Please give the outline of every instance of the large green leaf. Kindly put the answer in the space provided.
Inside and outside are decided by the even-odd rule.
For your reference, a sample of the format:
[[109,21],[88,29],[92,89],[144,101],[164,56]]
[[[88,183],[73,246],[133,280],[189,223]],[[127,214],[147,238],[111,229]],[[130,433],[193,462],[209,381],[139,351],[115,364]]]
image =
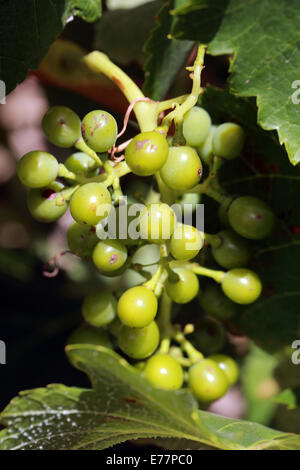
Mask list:
[[19,83],[25,78],[26,74],[29,69],[36,69],[51,44],[62,31],[69,17],[74,16],[80,16],[86,21],[95,21],[101,15],[101,0],[42,0],[44,1],[32,0],[22,1],[18,0],[0,1],[0,78],[5,82],[7,94]]
[[48,387],[24,392],[10,403],[2,415],[2,422],[7,428],[0,432],[0,449],[102,449],[126,440],[144,437],[154,437],[184,439],[198,444],[220,449],[247,449],[251,450],[274,449],[300,449],[300,436],[278,432],[255,423],[233,420],[198,410],[196,402],[190,393],[184,390],[173,392],[161,391],[153,388],[141,374],[115,353],[99,346],[73,345],[68,348],[69,357],[74,365],[88,374],[93,386],[93,390],[66,387],[62,385],[52,385]]
[[165,2],[157,18],[157,25],[145,45],[145,51],[148,57],[145,67],[145,74],[144,93],[153,99],[158,100],[164,98],[177,74],[186,60],[193,45],[193,41],[179,41],[171,38],[169,35],[172,25],[173,19],[170,13],[171,6],[177,6],[181,4],[182,0],[170,1]]
[[143,45],[155,24],[155,16],[161,7],[161,1],[157,0],[129,9],[121,8],[105,12],[101,20],[96,26],[95,40],[94,47],[108,54],[111,60],[121,64],[126,65],[132,62],[143,64],[145,57],[143,50]]
[[235,97],[227,92],[220,90],[209,88],[203,98],[202,104],[211,114],[214,121],[218,123],[227,120],[238,122],[245,128],[247,139],[243,158],[226,163],[224,170],[221,175],[221,181],[229,192],[233,194],[249,194],[260,197],[270,204],[277,216],[277,224],[272,237],[256,246],[252,266],[255,271],[259,273],[263,283],[263,293],[257,302],[246,307],[239,321],[240,325],[245,333],[252,338],[264,349],[275,350],[290,344],[300,336],[300,273],[299,269],[300,257],[300,215],[298,204],[300,189],[300,167],[293,168],[285,157],[284,147],[280,146],[274,132],[266,132],[256,125],[256,107],[254,99],[244,99]]
[[300,53],[300,5],[298,0],[249,0],[245,1],[237,0],[185,0],[182,6],[175,11],[176,19],[173,25],[172,33],[174,38],[196,40],[208,45],[208,53],[213,55],[226,54],[232,54],[230,83],[231,89],[234,93],[243,96],[256,96],[258,108],[258,121],[264,129],[277,130],[280,140],[286,147],[290,159],[293,164],[297,164],[300,160],[300,111],[298,95],[299,83],[294,82],[299,79]]

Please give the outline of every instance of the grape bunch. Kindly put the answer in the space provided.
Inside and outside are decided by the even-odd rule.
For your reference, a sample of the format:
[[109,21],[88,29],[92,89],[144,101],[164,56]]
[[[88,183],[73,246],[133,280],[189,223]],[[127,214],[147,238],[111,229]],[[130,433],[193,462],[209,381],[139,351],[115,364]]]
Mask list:
[[[191,106],[180,116],[180,102],[177,107],[162,119],[159,113],[152,129],[143,129],[128,142],[117,145],[119,135],[116,121],[110,113],[100,110],[89,112],[81,121],[75,112],[64,106],[55,106],[49,109],[42,121],[42,127],[46,136],[53,145],[71,149],[70,156],[62,164],[50,153],[36,150],[25,154],[18,164],[18,176],[22,183],[29,188],[27,196],[28,209],[34,218],[42,222],[54,222],[69,209],[74,221],[67,231],[67,241],[70,252],[84,260],[91,260],[98,272],[105,276],[121,276],[123,288],[121,292],[97,291],[90,294],[83,300],[82,311],[85,324],[72,334],[69,343],[90,343],[117,350],[155,387],[165,390],[176,390],[187,386],[202,405],[206,405],[223,396],[238,379],[238,366],[235,360],[221,351],[226,345],[226,327],[239,312],[241,306],[255,302],[261,294],[262,284],[257,274],[247,267],[253,257],[253,244],[270,236],[275,226],[275,217],[271,208],[262,200],[250,195],[231,195],[226,193],[219,181],[219,170],[228,161],[239,157],[243,150],[245,133],[239,124],[231,122],[214,125],[207,111],[197,105]],[[178,207],[193,214],[203,194],[219,203],[218,215],[220,231],[210,234],[182,221],[177,212]],[[193,322],[177,322],[175,304],[183,307],[193,301]],[[126,199],[119,180],[129,174],[134,176],[135,192]],[[106,229],[113,213],[116,221],[113,237]],[[133,223],[138,237],[133,236],[129,229]],[[138,186],[141,180],[144,194],[142,198]],[[143,201],[140,210],[136,211],[135,203]],[[175,133],[171,135],[170,128],[175,121]]]

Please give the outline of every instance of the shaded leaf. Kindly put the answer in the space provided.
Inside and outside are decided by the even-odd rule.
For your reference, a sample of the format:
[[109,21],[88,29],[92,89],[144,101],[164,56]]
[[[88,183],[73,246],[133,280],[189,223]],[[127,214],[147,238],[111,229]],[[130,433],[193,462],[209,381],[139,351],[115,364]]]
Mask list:
[[0,3],[0,78],[5,82],[7,94],[14,89],[13,88],[25,78],[27,71],[36,69],[51,44],[62,31],[68,18],[73,15],[81,16],[86,21],[95,21],[101,15],[101,0],[45,0],[42,2],[34,0],[30,0],[23,2],[18,0],[2,1]]
[[193,45],[193,41],[180,41],[170,38],[169,34],[172,26],[173,18],[170,13],[170,9],[172,5],[180,5],[183,0],[175,0],[175,2],[169,1],[163,6],[157,18],[157,26],[152,32],[144,47],[145,53],[149,56],[145,65],[145,81],[143,89],[144,93],[153,99],[158,100],[164,98],[171,85],[189,54]]
[[184,390],[173,392],[162,391],[153,388],[149,382],[141,376],[140,372],[115,353],[98,346],[75,345],[68,347],[68,354],[72,363],[89,375],[93,386],[92,390],[56,385],[24,392],[7,406],[2,415],[2,422],[7,428],[0,432],[0,449],[102,449],[126,440],[146,437],[183,439],[215,448],[226,449],[300,449],[300,436],[278,432],[257,424],[220,417],[197,409],[197,403],[189,392]]
[[134,62],[143,63],[145,59],[145,55],[143,51],[143,45],[155,24],[155,16],[161,6],[161,0],[155,0],[134,8],[126,9],[116,9],[105,12],[100,22],[96,25],[95,40],[94,47],[108,54],[111,60],[124,65]]
[[290,409],[294,409],[300,406],[300,387],[297,387],[299,388],[293,390],[291,389],[287,389],[283,391],[275,397],[274,396],[274,401],[277,403],[285,405]]
[[245,307],[239,321],[239,325],[247,336],[255,340],[260,347],[273,351],[291,344],[300,334],[300,274],[299,270],[300,256],[300,214],[296,203],[299,199],[300,187],[300,168],[293,168],[285,157],[285,149],[279,145],[275,132],[267,132],[258,127],[256,123],[256,106],[254,100],[235,97],[226,91],[209,88],[203,97],[203,105],[211,114],[214,122],[219,123],[227,120],[240,123],[245,129],[247,137],[243,158],[226,163],[221,175],[221,181],[230,194],[254,195],[261,198],[269,204],[277,215],[277,223],[272,237],[257,244],[253,243],[255,254],[252,261],[252,268],[260,275],[263,285],[263,292],[260,298],[255,303]]
[[275,2],[268,0],[252,0],[245,2],[237,0],[185,0],[179,9],[175,10],[176,20],[173,25],[172,33],[175,38],[195,40],[208,44],[208,53],[213,55],[226,54],[233,54],[230,69],[230,86],[233,93],[243,96],[256,96],[258,108],[258,121],[263,128],[268,130],[277,129],[280,142],[285,145],[291,162],[296,165],[300,160],[300,135],[299,131],[300,119],[299,95],[298,91],[299,85],[295,81],[299,79],[300,53],[300,30],[298,26],[300,19],[300,3],[296,0],[279,0]]

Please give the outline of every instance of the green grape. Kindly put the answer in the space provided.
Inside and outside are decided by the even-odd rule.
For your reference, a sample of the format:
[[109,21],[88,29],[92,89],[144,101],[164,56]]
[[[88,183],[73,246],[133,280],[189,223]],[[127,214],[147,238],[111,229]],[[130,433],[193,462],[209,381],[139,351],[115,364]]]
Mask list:
[[222,226],[227,228],[230,227],[229,219],[228,218],[228,214],[229,208],[232,202],[234,201],[235,197],[229,196],[224,199],[219,206],[218,211],[218,215],[220,222]]
[[219,287],[215,284],[208,284],[200,297],[200,303],[203,309],[206,313],[215,317],[221,320],[228,320],[234,317],[237,312],[237,308],[236,304],[223,294]]
[[151,357],[146,363],[144,370],[144,374],[154,387],[161,389],[168,390],[176,390],[180,389],[183,383],[183,371],[181,366],[177,360],[167,354],[156,354]]
[[143,272],[147,273],[149,278],[153,276],[157,268],[157,264],[160,258],[160,254],[159,245],[155,244],[147,244],[142,246],[137,249],[132,257],[132,265],[140,265],[142,272],[132,269],[128,269],[125,273],[123,277],[124,288],[130,288],[139,285],[145,281],[145,276],[143,276]]
[[[182,214],[182,220],[184,220],[184,217],[189,215],[195,212],[198,204],[200,204],[201,198],[200,194],[198,193],[184,193],[178,197],[176,201],[176,206],[175,204],[174,210],[177,216],[177,210],[179,209],[178,218],[180,213],[181,216]],[[177,205],[181,206],[177,209]]]
[[178,280],[174,282],[171,281],[169,277],[165,284],[166,291],[170,298],[175,302],[180,304],[184,304],[189,302],[197,295],[199,288],[199,282],[197,277],[191,270],[181,267],[176,267],[172,269],[178,276]]
[[47,186],[57,178],[59,168],[58,163],[55,157],[48,153],[43,151],[31,151],[23,156],[19,161],[17,170],[18,176],[21,182],[26,186],[32,188],[39,188]]
[[275,222],[275,218],[271,208],[263,201],[255,197],[249,196],[243,196],[234,200],[231,204],[228,211],[228,217],[231,227],[240,235],[246,238],[256,240],[264,239],[271,235]]
[[75,174],[87,176],[89,173],[97,168],[97,165],[94,159],[85,153],[83,152],[75,152],[66,159],[65,164],[66,168],[70,171],[75,173]]
[[157,299],[152,290],[144,286],[137,286],[131,288],[123,293],[118,302],[118,316],[122,323],[129,327],[136,328],[143,328],[152,322],[156,316],[158,305]]
[[75,112],[69,108],[64,106],[52,106],[44,116],[42,122],[42,127],[45,134],[49,141],[55,145],[65,148],[73,146],[81,136],[81,123],[79,118]]
[[83,325],[75,330],[68,339],[67,344],[85,344],[101,346],[111,349],[113,349],[112,344],[106,331],[102,329],[96,328],[89,325]]
[[84,318],[86,322],[95,327],[101,327],[107,325],[113,321],[116,317],[117,305],[117,301],[111,292],[96,292],[88,295],[84,300],[82,306],[82,313]]
[[203,143],[207,136],[210,130],[211,124],[211,119],[208,113],[202,108],[195,106],[184,115],[183,126],[183,134],[187,144],[191,146],[196,147]]
[[213,146],[212,144],[214,132],[217,127],[218,126],[212,125],[208,134],[205,140],[201,145],[197,146],[197,150],[199,155],[200,155],[201,160],[205,162],[208,166],[211,162],[211,160],[213,156]]
[[128,205],[134,203],[143,203],[146,199],[148,195],[151,190],[151,187],[146,183],[145,179],[144,179],[133,177],[129,182],[127,186],[126,187],[127,203]]
[[233,301],[239,304],[249,304],[255,301],[260,296],[262,289],[262,285],[260,280],[258,276],[252,271],[248,269],[239,268],[235,268],[227,272],[224,276],[221,285],[222,289],[226,296],[230,298]]
[[217,355],[210,356],[209,360],[210,359],[217,363],[219,367],[223,370],[227,378],[229,385],[229,386],[233,386],[237,381],[238,379],[239,371],[237,363],[230,357],[226,355],[220,354],[215,354]]
[[170,241],[170,251],[173,257],[178,260],[189,260],[195,257],[199,252],[203,245],[203,237],[201,233],[194,227],[189,225],[181,224],[177,224]]
[[123,324],[119,331],[118,340],[118,344],[121,350],[128,356],[134,359],[143,359],[148,357],[152,355],[158,347],[160,335],[159,334],[159,330],[157,325],[153,320],[150,324],[142,328],[130,328]]
[[92,258],[95,265],[103,274],[113,273],[122,268],[125,263],[127,259],[127,250],[124,244],[117,240],[100,240],[94,248]]
[[127,164],[134,174],[141,176],[149,176],[154,174],[163,166],[167,159],[169,148],[166,138],[158,132],[154,131],[149,131],[147,132],[142,132],[134,137],[126,148],[125,153],[125,159]]
[[37,220],[41,222],[54,222],[64,214],[68,208],[68,203],[63,197],[61,192],[64,188],[64,185],[58,182],[53,182],[48,188],[38,189],[32,189],[28,192],[27,199],[27,205],[30,212],[33,217]]
[[227,229],[219,232],[217,236],[220,240],[220,244],[216,246],[212,245],[212,253],[214,258],[218,264],[227,269],[246,266],[249,262],[251,257],[251,252],[250,247],[248,243],[245,239],[241,237],[231,230]]
[[108,233],[111,238],[116,238],[120,240],[123,244],[128,245],[137,245],[139,237],[138,224],[138,217],[140,212],[139,208],[139,204],[122,204],[116,208],[112,209],[108,217]]
[[221,350],[225,343],[226,337],[224,328],[220,322],[214,318],[205,317],[196,324],[195,330],[193,334],[193,338],[196,346],[204,355],[212,354]]
[[167,240],[170,239],[174,231],[176,224],[176,217],[174,212],[167,204],[163,203],[154,203],[147,206],[141,212],[139,219],[139,225],[141,238],[149,241],[155,243],[162,243]]
[[167,161],[161,169],[160,174],[163,181],[170,189],[181,191],[189,190],[199,183],[202,175],[202,163],[195,149],[187,146],[183,146],[179,147],[170,147]]
[[220,125],[215,129],[212,140],[213,150],[214,154],[229,160],[233,159],[239,156],[242,150],[244,144],[245,136],[243,129],[238,125],[234,123],[228,122]]
[[216,362],[210,359],[203,359],[196,363],[189,369],[188,378],[188,384],[190,388],[199,401],[203,403],[210,403],[220,398],[225,395],[229,387],[228,381],[225,373],[216,363]]
[[97,236],[95,227],[86,225],[78,224],[77,222],[73,222],[69,228],[67,234],[68,247],[74,254],[82,258],[91,258],[94,248],[99,240]]
[[109,149],[115,144],[117,136],[118,129],[117,128],[117,124],[113,116],[109,113],[105,111],[101,110],[95,110],[90,112],[83,118],[81,127],[83,139],[84,139],[88,146],[96,152],[105,152]]
[[72,216],[78,223],[90,225],[97,225],[102,220],[107,217],[111,207],[111,197],[109,192],[105,186],[101,183],[87,183],[79,188],[72,196],[70,204],[70,211]]

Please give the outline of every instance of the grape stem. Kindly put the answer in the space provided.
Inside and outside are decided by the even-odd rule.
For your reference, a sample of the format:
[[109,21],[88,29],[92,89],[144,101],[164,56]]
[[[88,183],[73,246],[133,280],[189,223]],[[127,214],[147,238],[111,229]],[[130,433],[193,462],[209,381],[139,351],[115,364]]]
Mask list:
[[93,158],[99,167],[103,166],[103,164],[101,160],[95,151],[90,148],[85,142],[81,136],[76,142],[75,145],[76,148],[81,151],[87,154],[92,158]]
[[214,248],[216,248],[220,246],[222,242],[221,236],[212,234],[204,233],[204,238],[206,243],[210,245]]
[[182,123],[184,115],[187,112],[197,103],[199,96],[203,91],[201,87],[201,75],[204,65],[205,46],[201,45],[198,48],[197,55],[194,63],[192,67],[187,68],[188,71],[192,72],[192,76],[193,84],[191,93],[187,97],[184,102],[180,105],[176,106],[176,109],[171,112],[164,117],[162,124],[169,128],[173,120],[177,124]]
[[128,75],[117,66],[111,62],[109,58],[105,54],[98,51],[94,51],[82,58],[89,68],[95,72],[102,73],[105,75],[116,84],[127,99],[129,103],[136,102],[134,105],[134,111],[141,131],[151,131],[156,128],[157,124],[158,108],[158,104],[155,102],[145,102],[145,96],[139,88]]
[[189,267],[195,274],[204,276],[209,277],[215,280],[216,282],[221,283],[226,273],[227,272],[222,271],[218,271],[206,268],[196,263],[190,263]]
[[181,349],[186,353],[192,364],[196,363],[204,358],[203,354],[200,352],[187,340],[182,332],[176,332],[174,335],[174,340],[178,342],[181,346]]
[[166,339],[170,340],[173,334],[173,327],[171,323],[171,317],[172,301],[164,290],[160,301],[159,310],[157,318],[157,322],[162,340]]

